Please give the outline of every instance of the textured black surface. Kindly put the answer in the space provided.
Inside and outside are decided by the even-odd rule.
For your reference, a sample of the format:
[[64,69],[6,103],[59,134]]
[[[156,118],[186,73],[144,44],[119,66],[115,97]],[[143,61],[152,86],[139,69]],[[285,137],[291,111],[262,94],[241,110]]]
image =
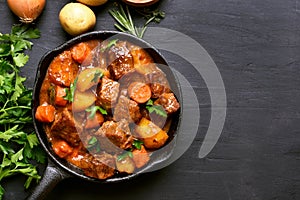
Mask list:
[[[221,73],[226,88],[228,104],[226,122],[221,137],[212,152],[204,159],[198,159],[198,153],[208,126],[210,117],[210,101],[205,83],[186,62],[166,52],[165,56],[174,67],[183,73],[193,87],[200,103],[201,115],[200,127],[197,135],[191,146],[183,156],[171,165],[162,170],[141,176],[128,182],[103,185],[93,184],[77,179],[72,179],[61,181],[49,195],[47,200],[106,199],[122,199],[126,200],[149,199],[163,199],[213,200],[217,199],[254,200],[300,199],[300,122],[300,91],[299,87],[300,79],[299,67],[300,63],[300,0],[294,0],[170,0],[161,0],[160,8],[166,11],[166,18],[158,25],[153,25],[172,29],[183,33],[193,38],[203,46],[213,58]],[[58,14],[61,7],[69,1],[55,0],[48,0],[45,10],[42,15],[36,23],[37,27],[42,31],[42,37],[34,41],[35,47],[29,52],[31,58],[23,73],[28,79],[28,85],[32,86],[38,61],[46,51],[50,50],[70,38],[62,29],[58,21]],[[114,21],[106,11],[113,5],[110,3],[94,9],[97,16],[96,30],[114,30]],[[24,180],[18,176],[4,182],[7,190],[6,199],[23,199],[26,195],[22,187]],[[17,22],[17,18],[8,10],[5,0],[0,0],[0,32],[4,33],[9,32],[12,24]]]

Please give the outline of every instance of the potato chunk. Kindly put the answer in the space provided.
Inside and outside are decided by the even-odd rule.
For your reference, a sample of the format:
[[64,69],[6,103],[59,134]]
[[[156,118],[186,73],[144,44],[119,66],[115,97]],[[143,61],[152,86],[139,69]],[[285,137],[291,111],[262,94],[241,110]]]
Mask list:
[[126,173],[130,174],[134,172],[135,168],[135,165],[133,161],[130,157],[129,158],[128,156],[124,158],[119,160],[120,159],[116,159],[116,166],[118,171],[122,173]]
[[104,72],[105,71],[100,68],[87,68],[79,73],[78,78],[77,84],[76,87],[80,92],[83,92],[98,84],[99,81],[102,76],[103,76]]
[[76,112],[80,111],[84,111],[87,108],[94,104],[96,100],[95,94],[93,92],[89,91],[83,92],[75,91],[74,101],[72,105],[72,110]]
[[161,147],[164,145],[168,138],[169,137],[168,134],[159,127],[146,118],[142,118],[138,124],[135,129],[135,131],[141,138],[141,140],[143,140],[145,147],[151,149],[156,149]]

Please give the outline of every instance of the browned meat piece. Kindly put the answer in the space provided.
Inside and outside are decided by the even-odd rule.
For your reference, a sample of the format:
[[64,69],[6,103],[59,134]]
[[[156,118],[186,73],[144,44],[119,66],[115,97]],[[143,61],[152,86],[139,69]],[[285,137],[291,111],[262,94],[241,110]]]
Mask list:
[[158,97],[165,92],[170,92],[168,81],[165,75],[160,69],[156,67],[157,68],[153,70],[152,73],[147,74],[148,82],[149,84],[150,82],[150,86],[152,93],[152,98],[156,98]]
[[100,88],[99,88],[97,93],[98,93],[99,104],[108,110],[112,108],[116,104],[119,93],[119,88],[120,84],[119,83],[108,78],[104,76],[102,79],[102,82]]
[[49,80],[53,83],[57,85],[69,87],[71,83],[73,83],[76,76],[78,72],[78,66],[72,58],[71,52],[69,51],[65,51],[56,57],[55,57],[49,66],[48,70]]
[[71,162],[75,165],[82,169],[87,176],[90,176],[96,178],[102,179],[106,179],[114,175],[115,171],[115,158],[111,155],[106,153],[102,153],[100,154],[94,155],[86,154],[78,156],[78,159],[73,159]]
[[167,87],[166,87],[162,84],[155,82],[157,83],[151,83],[150,86],[152,93],[152,98],[156,98],[158,97],[165,92],[170,92],[170,89]]
[[106,179],[114,175],[115,169],[115,158],[111,155],[106,153],[102,153],[102,154],[95,155],[95,156],[92,163],[93,163],[94,167],[95,170],[99,179]]
[[136,70],[140,73],[144,75],[146,78],[146,84],[147,82],[150,86],[152,94],[152,98],[158,98],[162,93],[166,92],[170,92],[168,81],[163,71],[162,71],[154,64],[149,64],[145,65],[142,65],[136,66]]
[[68,142],[71,146],[78,146],[80,141],[80,138],[78,132],[79,132],[83,131],[80,125],[76,123],[72,114],[67,108],[64,108],[64,109],[56,113],[54,122],[53,123],[50,129],[50,131],[53,137],[58,137],[63,139]]
[[108,65],[109,63],[108,69],[110,73],[113,77],[116,80],[120,79],[123,75],[127,73],[134,68],[132,55],[131,54],[127,46],[127,42],[122,42],[124,41],[120,42],[117,42],[117,44],[110,48],[109,52],[108,53]]
[[128,123],[126,120],[122,120],[118,122],[117,123],[113,121],[108,121],[104,122],[97,132],[95,134],[100,144],[101,149],[102,149],[108,152],[115,153],[122,151],[122,149],[127,149],[131,147],[132,145],[133,140],[133,136],[131,134]]
[[142,107],[141,112],[142,117],[147,119],[151,121],[156,125],[161,128],[163,128],[166,124],[168,118],[165,117],[157,114],[156,112],[149,113],[148,109],[144,108],[143,109]]
[[168,114],[170,114],[176,112],[180,107],[180,105],[177,100],[173,93],[164,93],[153,103],[156,105],[158,104],[163,106],[163,107]]
[[121,84],[120,85],[121,90],[126,89],[126,91],[128,87],[131,83],[136,82],[140,82],[145,83],[146,81],[146,77],[142,74],[136,71],[136,70],[132,70],[126,74],[120,79],[117,81]]
[[118,102],[114,110],[113,117],[114,120],[116,121],[120,121],[123,119],[127,120],[130,123],[139,121],[142,116],[141,117],[140,109],[138,105],[135,101],[131,100],[128,98],[122,95],[119,98]]
[[131,53],[133,57],[135,67],[136,66],[147,65],[147,64],[152,63],[153,63],[153,59],[152,58],[146,51],[146,50],[138,46],[132,44],[129,48],[131,49]]

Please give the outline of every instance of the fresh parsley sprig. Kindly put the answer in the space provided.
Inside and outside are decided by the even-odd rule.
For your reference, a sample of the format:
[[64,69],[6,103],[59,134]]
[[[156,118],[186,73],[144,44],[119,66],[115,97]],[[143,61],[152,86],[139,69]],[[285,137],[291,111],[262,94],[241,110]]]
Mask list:
[[140,15],[145,16],[143,17],[147,20],[154,21],[156,23],[160,23],[163,18],[164,20],[165,16],[165,12],[158,9],[153,10],[149,8],[144,7],[143,9],[136,9],[135,11],[139,13]]
[[38,29],[31,28],[30,25],[14,25],[11,30],[11,34],[4,34],[0,33],[0,159],[0,198],[1,200],[5,191],[1,184],[5,178],[19,174],[27,176],[24,186],[27,190],[33,180],[37,181],[41,178],[37,171],[36,166],[30,163],[34,160],[40,163],[45,163],[46,157],[40,146],[36,135],[31,128],[27,128],[32,126],[31,108],[32,90],[27,89],[24,84],[27,78],[20,76],[20,71],[21,67],[25,66],[30,57],[23,52],[29,48],[31,50],[33,43],[27,39],[35,39],[40,37],[40,33]]

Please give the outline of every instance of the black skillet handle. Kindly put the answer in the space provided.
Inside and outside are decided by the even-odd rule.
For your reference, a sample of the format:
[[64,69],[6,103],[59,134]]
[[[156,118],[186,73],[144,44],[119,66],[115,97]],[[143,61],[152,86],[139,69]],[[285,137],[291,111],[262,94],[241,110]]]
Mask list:
[[54,165],[50,159],[48,159],[48,164],[45,171],[41,181],[40,182],[33,191],[26,199],[29,200],[41,200],[45,199],[48,193],[51,192],[54,187],[63,179],[71,177],[72,176],[58,167]]

